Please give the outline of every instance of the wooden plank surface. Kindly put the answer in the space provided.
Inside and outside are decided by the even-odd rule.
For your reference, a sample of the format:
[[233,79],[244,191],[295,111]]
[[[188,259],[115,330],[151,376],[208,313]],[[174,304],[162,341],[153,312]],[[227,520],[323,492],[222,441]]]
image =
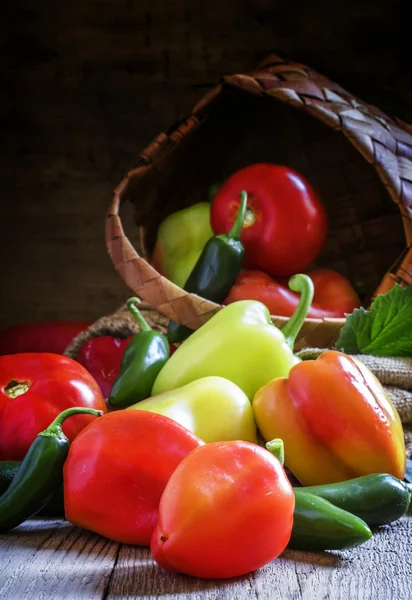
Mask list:
[[404,518],[394,524],[381,528],[367,544],[345,552],[313,553],[287,550],[276,561],[249,575],[229,580],[203,580],[182,575],[167,573],[155,564],[148,549],[116,544],[96,535],[72,526],[63,520],[30,520],[12,532],[0,536],[1,571],[0,576],[0,599],[5,600],[21,600],[94,599],[111,600],[142,599],[151,600],[160,597],[164,600],[234,600],[409,600],[412,596],[412,518]]

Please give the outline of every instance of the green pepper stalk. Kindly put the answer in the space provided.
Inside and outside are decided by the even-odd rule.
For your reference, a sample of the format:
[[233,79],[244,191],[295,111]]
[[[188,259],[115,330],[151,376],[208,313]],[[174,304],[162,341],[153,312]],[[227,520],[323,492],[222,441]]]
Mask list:
[[313,300],[314,292],[314,286],[312,280],[306,275],[298,274],[291,277],[288,283],[289,288],[293,291],[301,294],[297,308],[286,324],[282,329],[282,332],[289,347],[292,351],[293,349],[296,337],[302,327]]
[[[241,199],[239,210],[233,226],[228,233],[215,236],[208,241],[184,286],[184,290],[190,293],[196,294],[206,299],[220,304],[227,296],[231,288],[234,284],[245,260],[245,251],[240,238],[246,214],[247,204],[247,193],[243,190],[240,195]],[[189,337],[194,331],[189,328],[171,320],[168,329],[168,340],[172,343],[181,342]]]
[[145,319],[140,311],[137,307],[136,304],[140,303],[140,299],[136,297],[133,297],[128,299],[126,304],[128,309],[131,313],[136,321],[139,325],[142,331],[153,331],[152,329]]
[[169,358],[170,354],[170,349],[168,341],[165,335],[152,329],[136,306],[141,301],[136,297],[132,297],[127,302],[127,307],[140,327],[141,331],[135,335],[127,346],[122,358],[119,374],[112,386],[108,400],[108,404],[115,408],[125,408],[149,397],[154,382],[158,374]]
[[59,414],[46,430],[39,433],[31,445],[16,474],[7,490],[0,498],[0,533],[9,530],[19,525],[42,509],[61,486],[63,482],[63,466],[68,454],[70,444],[68,439],[62,430],[62,423],[71,416],[79,414],[85,414],[97,416],[103,415],[102,411],[84,407],[74,407],[65,410]]
[[284,465],[284,445],[283,441],[279,438],[275,438],[265,444],[266,449],[269,451],[278,459],[282,466]]

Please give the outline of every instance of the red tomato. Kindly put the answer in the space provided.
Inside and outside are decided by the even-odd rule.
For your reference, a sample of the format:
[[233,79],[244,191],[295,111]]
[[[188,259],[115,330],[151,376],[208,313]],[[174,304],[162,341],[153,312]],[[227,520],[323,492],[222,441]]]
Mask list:
[[151,551],[158,564],[169,571],[177,571],[193,576],[207,578],[227,578],[245,574],[259,568],[276,558],[286,547],[291,535],[295,502],[293,489],[278,459],[265,449],[249,442],[232,441],[207,444],[196,449],[183,460],[172,475],[163,493],[159,508],[159,520],[151,540]]
[[[106,406],[100,388],[94,379],[83,366],[71,359],[62,355],[45,353],[24,353],[0,356],[0,460],[22,460],[37,435],[46,428],[64,409],[72,407],[91,407],[106,412]],[[87,415],[76,415],[64,422],[63,431],[71,441],[94,417]]]
[[[266,305],[272,315],[291,317],[295,311],[301,295],[290,290],[287,284],[288,280],[276,281],[261,271],[251,270],[241,272],[223,304],[228,304],[241,300],[254,300],[259,301]],[[350,282],[342,275],[330,269],[316,269],[307,272],[314,284],[314,295],[312,304],[306,317],[320,319],[327,318],[342,318],[345,314],[352,313],[355,308],[359,308],[361,304],[360,300]]]
[[314,296],[313,303],[325,309],[329,309],[335,312],[335,316],[340,317],[352,313],[354,309],[360,307],[361,303],[358,295],[348,279],[331,269],[323,268],[318,268],[307,272],[314,284]]
[[248,209],[241,236],[246,252],[245,269],[260,269],[273,276],[290,276],[307,268],[319,255],[325,243],[327,234],[327,219],[325,210],[320,200],[308,181],[299,173],[285,166],[264,163],[252,165],[238,171],[229,178],[218,191],[211,204],[211,226],[216,235],[228,232],[236,217],[240,202],[240,192],[244,190],[248,193]]
[[168,417],[146,411],[117,410],[93,421],[72,443],[64,468],[64,492],[66,517],[71,523],[97,533],[115,541],[139,545],[149,545],[151,535],[157,522],[159,501],[168,480],[175,469],[185,456],[203,443],[187,429]]

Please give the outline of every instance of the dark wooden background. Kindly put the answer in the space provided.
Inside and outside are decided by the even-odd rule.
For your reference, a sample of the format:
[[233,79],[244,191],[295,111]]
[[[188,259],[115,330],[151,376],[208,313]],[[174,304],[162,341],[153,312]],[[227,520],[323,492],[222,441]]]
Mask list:
[[412,83],[410,53],[410,22],[406,0],[380,0],[289,2],[274,0],[66,0],[3,0],[1,11],[0,64],[1,82],[0,87],[2,195],[1,202],[1,278],[0,327],[29,320],[82,318],[93,320],[119,306],[129,293],[112,266],[104,245],[104,216],[113,190],[126,170],[134,165],[137,155],[157,133],[185,115],[206,90],[224,74],[249,70],[272,51],[306,63],[341,84],[353,93],[412,123]]

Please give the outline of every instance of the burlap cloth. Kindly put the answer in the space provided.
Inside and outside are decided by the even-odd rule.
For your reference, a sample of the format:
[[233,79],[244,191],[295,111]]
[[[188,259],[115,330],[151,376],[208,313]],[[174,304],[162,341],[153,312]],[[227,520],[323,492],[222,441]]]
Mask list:
[[[410,459],[412,455],[412,358],[381,358],[368,355],[356,355],[363,363],[367,365],[380,381],[394,404],[400,416],[403,425],[407,455]],[[79,334],[65,350],[65,355],[75,358],[84,343],[94,337],[109,335],[124,338],[141,330],[124,304],[112,314],[102,317],[85,331]],[[153,328],[166,333],[168,323],[168,319],[160,314],[146,303],[141,302],[139,308],[145,318]],[[309,348],[300,351],[299,356],[304,359],[315,357],[325,349]]]

